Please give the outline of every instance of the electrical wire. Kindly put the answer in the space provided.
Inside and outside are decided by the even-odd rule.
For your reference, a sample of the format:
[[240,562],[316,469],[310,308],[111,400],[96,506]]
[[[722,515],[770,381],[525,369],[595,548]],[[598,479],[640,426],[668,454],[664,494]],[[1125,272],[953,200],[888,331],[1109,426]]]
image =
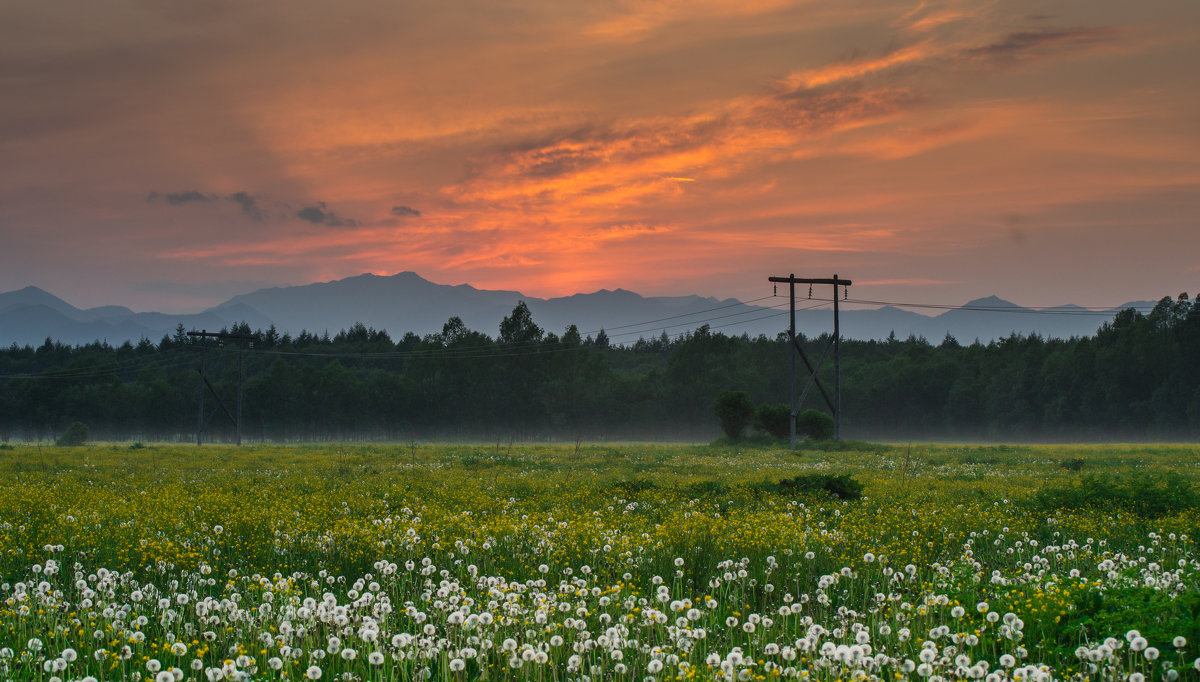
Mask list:
[[[172,369],[193,363],[191,358],[185,359],[181,357],[173,360],[170,355],[162,356],[156,356],[124,360],[118,363],[91,367],[65,368],[36,373],[20,373],[0,375],[0,379],[84,379],[104,377],[138,369],[154,364],[164,369]],[[176,355],[182,351],[178,349],[173,349],[164,352]]]
[[[944,310],[965,310],[970,311],[1057,315],[1112,316],[1123,309],[1132,309],[1142,313],[1150,312],[1156,305],[1131,306],[1127,305],[1104,308],[1096,306],[1064,309],[1060,306],[1030,307],[1018,306],[1014,304],[993,306],[978,304],[942,304],[842,298],[838,302],[846,304],[871,305]],[[834,299],[813,297],[812,300],[818,300],[831,304]]]
[[[843,299],[846,304],[873,305],[944,310],[960,310],[986,312],[1001,312],[1005,313],[1077,316],[1113,316],[1122,308],[1131,308],[1140,312],[1149,312],[1154,306],[1128,306],[1105,309],[1085,308],[1081,307],[1077,308],[1063,309],[1058,306],[1034,307],[1021,307],[1014,304],[1002,306],[974,305],[969,304],[957,305],[869,300],[870,299]],[[824,299],[829,302],[833,299]]]
[[[264,349],[243,349],[206,346],[207,351],[218,353],[246,352],[255,355],[270,355],[288,357],[310,357],[332,359],[406,359],[416,357],[440,359],[504,358],[585,349],[590,346],[547,348],[542,340],[503,346],[436,348],[364,353],[291,351]],[[695,327],[715,321],[760,313],[765,310],[780,311],[717,325],[709,325],[709,329],[719,329],[777,318],[788,314],[783,303],[766,306],[753,306],[749,310],[663,325],[657,323],[688,318],[781,297],[777,294],[745,301],[739,301],[701,310],[582,332],[588,336],[604,331],[609,338],[660,333],[679,327],[689,327],[689,330],[667,335],[674,340],[685,338]],[[840,302],[851,305],[873,305],[923,309],[1063,315],[1113,316],[1117,308],[1101,310],[1094,309],[1026,308],[1013,306],[957,305],[844,298]],[[85,379],[107,376],[153,363],[164,369],[171,369],[193,363],[194,358],[182,359],[164,364],[162,356],[147,358],[134,358],[101,367],[54,370],[35,374],[14,374],[0,375],[0,379]],[[833,302],[833,298],[809,297],[813,304],[796,308],[797,312],[811,310]],[[1131,306],[1140,312],[1151,310],[1146,306]],[[187,351],[176,348],[167,352],[174,354]],[[608,330],[627,330],[608,334]]]

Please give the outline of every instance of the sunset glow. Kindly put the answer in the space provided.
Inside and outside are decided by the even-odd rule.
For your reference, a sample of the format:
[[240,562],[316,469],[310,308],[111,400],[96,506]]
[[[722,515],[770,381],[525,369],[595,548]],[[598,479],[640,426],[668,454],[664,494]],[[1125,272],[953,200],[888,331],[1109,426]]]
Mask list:
[[1200,266],[1200,85],[1200,4],[1170,0],[1077,3],[917,1],[614,2],[322,3],[309,2],[203,3],[7,3],[0,11],[0,181],[1,291],[35,284],[82,306],[122,304],[139,309],[196,310],[254,288],[412,270],[433,281],[554,296],[620,286],[647,295],[757,296],[767,292],[767,275],[852,276],[866,299],[959,302],[993,293],[1027,305],[1104,305],[1195,290]]

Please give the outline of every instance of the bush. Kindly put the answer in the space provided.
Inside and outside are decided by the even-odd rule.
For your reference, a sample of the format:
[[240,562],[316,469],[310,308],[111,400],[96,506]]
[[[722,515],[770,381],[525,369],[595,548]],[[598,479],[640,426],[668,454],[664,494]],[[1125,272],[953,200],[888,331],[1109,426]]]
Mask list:
[[77,421],[69,426],[66,430],[56,441],[56,445],[61,446],[79,446],[84,444],[89,438],[89,431],[87,426],[81,422]]
[[714,413],[717,417],[721,428],[728,438],[732,440],[737,440],[741,438],[744,431],[751,423],[755,412],[755,407],[745,391],[725,391],[719,395],[714,405]]
[[792,494],[807,492],[825,492],[841,499],[857,499],[861,498],[864,487],[862,483],[846,474],[836,476],[824,474],[807,474],[780,481],[777,488],[779,493]]
[[805,435],[815,440],[830,440],[834,434],[834,422],[831,416],[818,410],[809,409],[801,412],[797,415],[797,432]]
[[1038,641],[1056,644],[1064,658],[1072,654],[1078,643],[1093,637],[1098,633],[1118,633],[1136,629],[1153,645],[1166,649],[1175,636],[1184,636],[1190,647],[1192,642],[1200,641],[1200,594],[1193,592],[1177,595],[1157,587],[1133,586],[1112,588],[1087,588],[1074,594],[1070,605],[1060,618],[1038,620],[1026,628],[1027,635],[1040,630]]
[[1146,517],[1156,517],[1184,510],[1200,508],[1200,490],[1178,476],[1168,476],[1140,473],[1122,476],[1083,474],[1076,485],[1060,485],[1043,488],[1034,494],[1034,503],[1046,510],[1098,507],[1103,508],[1117,507],[1129,510]]
[[755,429],[765,432],[776,438],[788,438],[790,434],[790,406],[786,404],[769,404],[765,403],[757,407],[754,416],[753,425]]

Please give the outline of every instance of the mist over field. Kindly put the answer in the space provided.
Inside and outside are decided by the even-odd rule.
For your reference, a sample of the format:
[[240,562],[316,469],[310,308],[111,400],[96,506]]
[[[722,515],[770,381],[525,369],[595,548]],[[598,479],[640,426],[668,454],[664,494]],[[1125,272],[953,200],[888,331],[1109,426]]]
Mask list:
[[[220,343],[189,337],[182,327],[157,343],[73,346],[51,343],[0,350],[0,439],[52,440],[76,420],[88,426],[94,439],[194,442],[199,425],[203,440],[233,441],[238,412],[245,440],[280,442],[363,440],[397,441],[554,442],[633,440],[706,442],[723,435],[714,408],[721,394],[742,392],[744,422],[734,437],[779,438],[789,435],[787,408],[793,390],[804,397],[796,409],[831,413],[837,390],[832,361],[824,362],[813,385],[800,364],[794,388],[791,351],[786,336],[728,336],[705,325],[683,335],[661,335],[618,346],[603,332],[584,336],[572,325],[560,336],[539,326],[523,301],[503,318],[494,337],[451,317],[439,333],[397,339],[360,324],[331,336],[281,334],[238,325],[228,331],[247,338]],[[1190,440],[1200,437],[1200,317],[1200,301],[1165,298],[1146,314],[1126,308],[1092,337],[1053,339],[1015,334],[987,344],[961,342],[949,335],[935,343],[917,338],[841,342],[842,437],[856,439],[1024,442]],[[809,358],[828,358],[831,339],[828,335],[800,340]],[[202,389],[198,371],[203,364],[209,387]]]

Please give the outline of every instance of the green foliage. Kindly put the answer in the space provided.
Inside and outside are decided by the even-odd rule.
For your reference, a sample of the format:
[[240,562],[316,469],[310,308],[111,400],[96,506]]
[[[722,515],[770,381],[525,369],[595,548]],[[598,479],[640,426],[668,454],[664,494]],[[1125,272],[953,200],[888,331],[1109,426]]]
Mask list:
[[776,448],[780,447],[780,440],[766,433],[754,433],[756,434],[744,435],[737,439],[733,439],[723,436],[711,442],[710,445],[714,447],[749,449],[763,449]]
[[888,446],[882,444],[856,440],[813,440],[804,442],[804,449],[822,452],[848,452],[881,453],[888,449]]
[[861,498],[864,487],[861,483],[848,474],[835,475],[823,474],[803,474],[790,479],[783,479],[776,485],[768,484],[769,488],[781,494],[788,494],[824,492],[840,499],[852,500]]
[[[708,441],[720,434],[711,412],[717,395],[731,386],[743,387],[754,403],[773,403],[789,394],[789,348],[787,338],[729,336],[705,327],[675,339],[667,335],[628,343],[599,333],[590,344],[575,331],[558,336],[537,326],[527,305],[517,304],[499,330],[473,331],[455,317],[437,334],[396,338],[359,324],[330,334],[255,332],[242,322],[236,331],[255,335],[255,349],[245,353],[244,436],[249,441],[331,441],[351,439],[406,442],[411,438],[471,441],[552,439]],[[1014,335],[988,343],[932,345],[920,339],[842,342],[843,436],[895,440],[1159,440],[1197,441],[1200,429],[1200,300],[1181,297],[1162,299],[1150,314],[1124,310],[1093,336],[1066,340]],[[78,420],[90,426],[93,439],[192,442],[199,399],[196,382],[197,357],[180,329],[158,343],[67,345],[50,341],[38,346],[0,348],[0,416],[0,441],[45,441],[53,426]],[[232,353],[208,353],[206,374],[227,405],[236,397],[237,361]],[[234,432],[211,399],[205,405],[205,437],[212,441],[232,441]],[[806,349],[819,356],[827,339],[800,340]],[[781,438],[785,431],[776,418],[773,427],[759,419],[760,429]],[[824,405],[815,390],[800,409]],[[831,366],[822,367],[821,381],[832,381]],[[487,395],[505,395],[507,400],[480,400]]]
[[790,406],[784,403],[773,404],[763,403],[755,410],[753,425],[755,429],[765,432],[776,438],[788,438],[790,434]]
[[809,409],[801,412],[797,416],[797,432],[815,440],[830,440],[834,434],[834,422],[831,416],[818,410]]
[[1104,590],[1087,588],[1074,596],[1071,606],[1057,621],[1047,619],[1039,621],[1035,627],[1042,635],[1041,641],[1058,644],[1061,654],[1071,654],[1080,643],[1097,641],[1109,633],[1123,633],[1136,629],[1148,642],[1165,653],[1173,650],[1172,641],[1176,636],[1184,636],[1189,644],[1200,641],[1200,593],[1193,592],[1177,595],[1162,589],[1139,586]]
[[713,409],[722,430],[730,440],[740,440],[744,431],[751,423],[755,413],[755,406],[745,391],[725,391],[718,396],[714,405]]
[[1036,504],[1046,510],[1089,508],[1122,508],[1143,516],[1156,517],[1185,510],[1200,508],[1200,489],[1185,479],[1176,475],[1152,473],[1134,473],[1122,475],[1102,474],[1083,474],[1076,484],[1067,483],[1047,486],[1037,491],[1033,498]]
[[1066,459],[1058,461],[1058,466],[1069,471],[1079,471],[1083,469],[1086,464],[1086,460],[1077,457],[1075,458]]
[[56,441],[55,445],[62,446],[79,446],[84,444],[89,438],[89,430],[87,426],[81,422],[75,421],[66,429]]
[[609,485],[607,488],[608,493],[616,494],[626,497],[630,497],[639,495],[648,491],[653,491],[658,488],[657,484],[652,481],[643,479],[621,480]]
[[499,339],[500,343],[507,345],[514,345],[536,343],[542,339],[543,331],[532,319],[532,313],[523,299],[516,306],[510,315],[505,317],[501,322]]
[[722,483],[715,481],[707,480],[689,484],[683,487],[683,491],[688,497],[695,498],[707,498],[727,495],[729,491],[729,487]]

